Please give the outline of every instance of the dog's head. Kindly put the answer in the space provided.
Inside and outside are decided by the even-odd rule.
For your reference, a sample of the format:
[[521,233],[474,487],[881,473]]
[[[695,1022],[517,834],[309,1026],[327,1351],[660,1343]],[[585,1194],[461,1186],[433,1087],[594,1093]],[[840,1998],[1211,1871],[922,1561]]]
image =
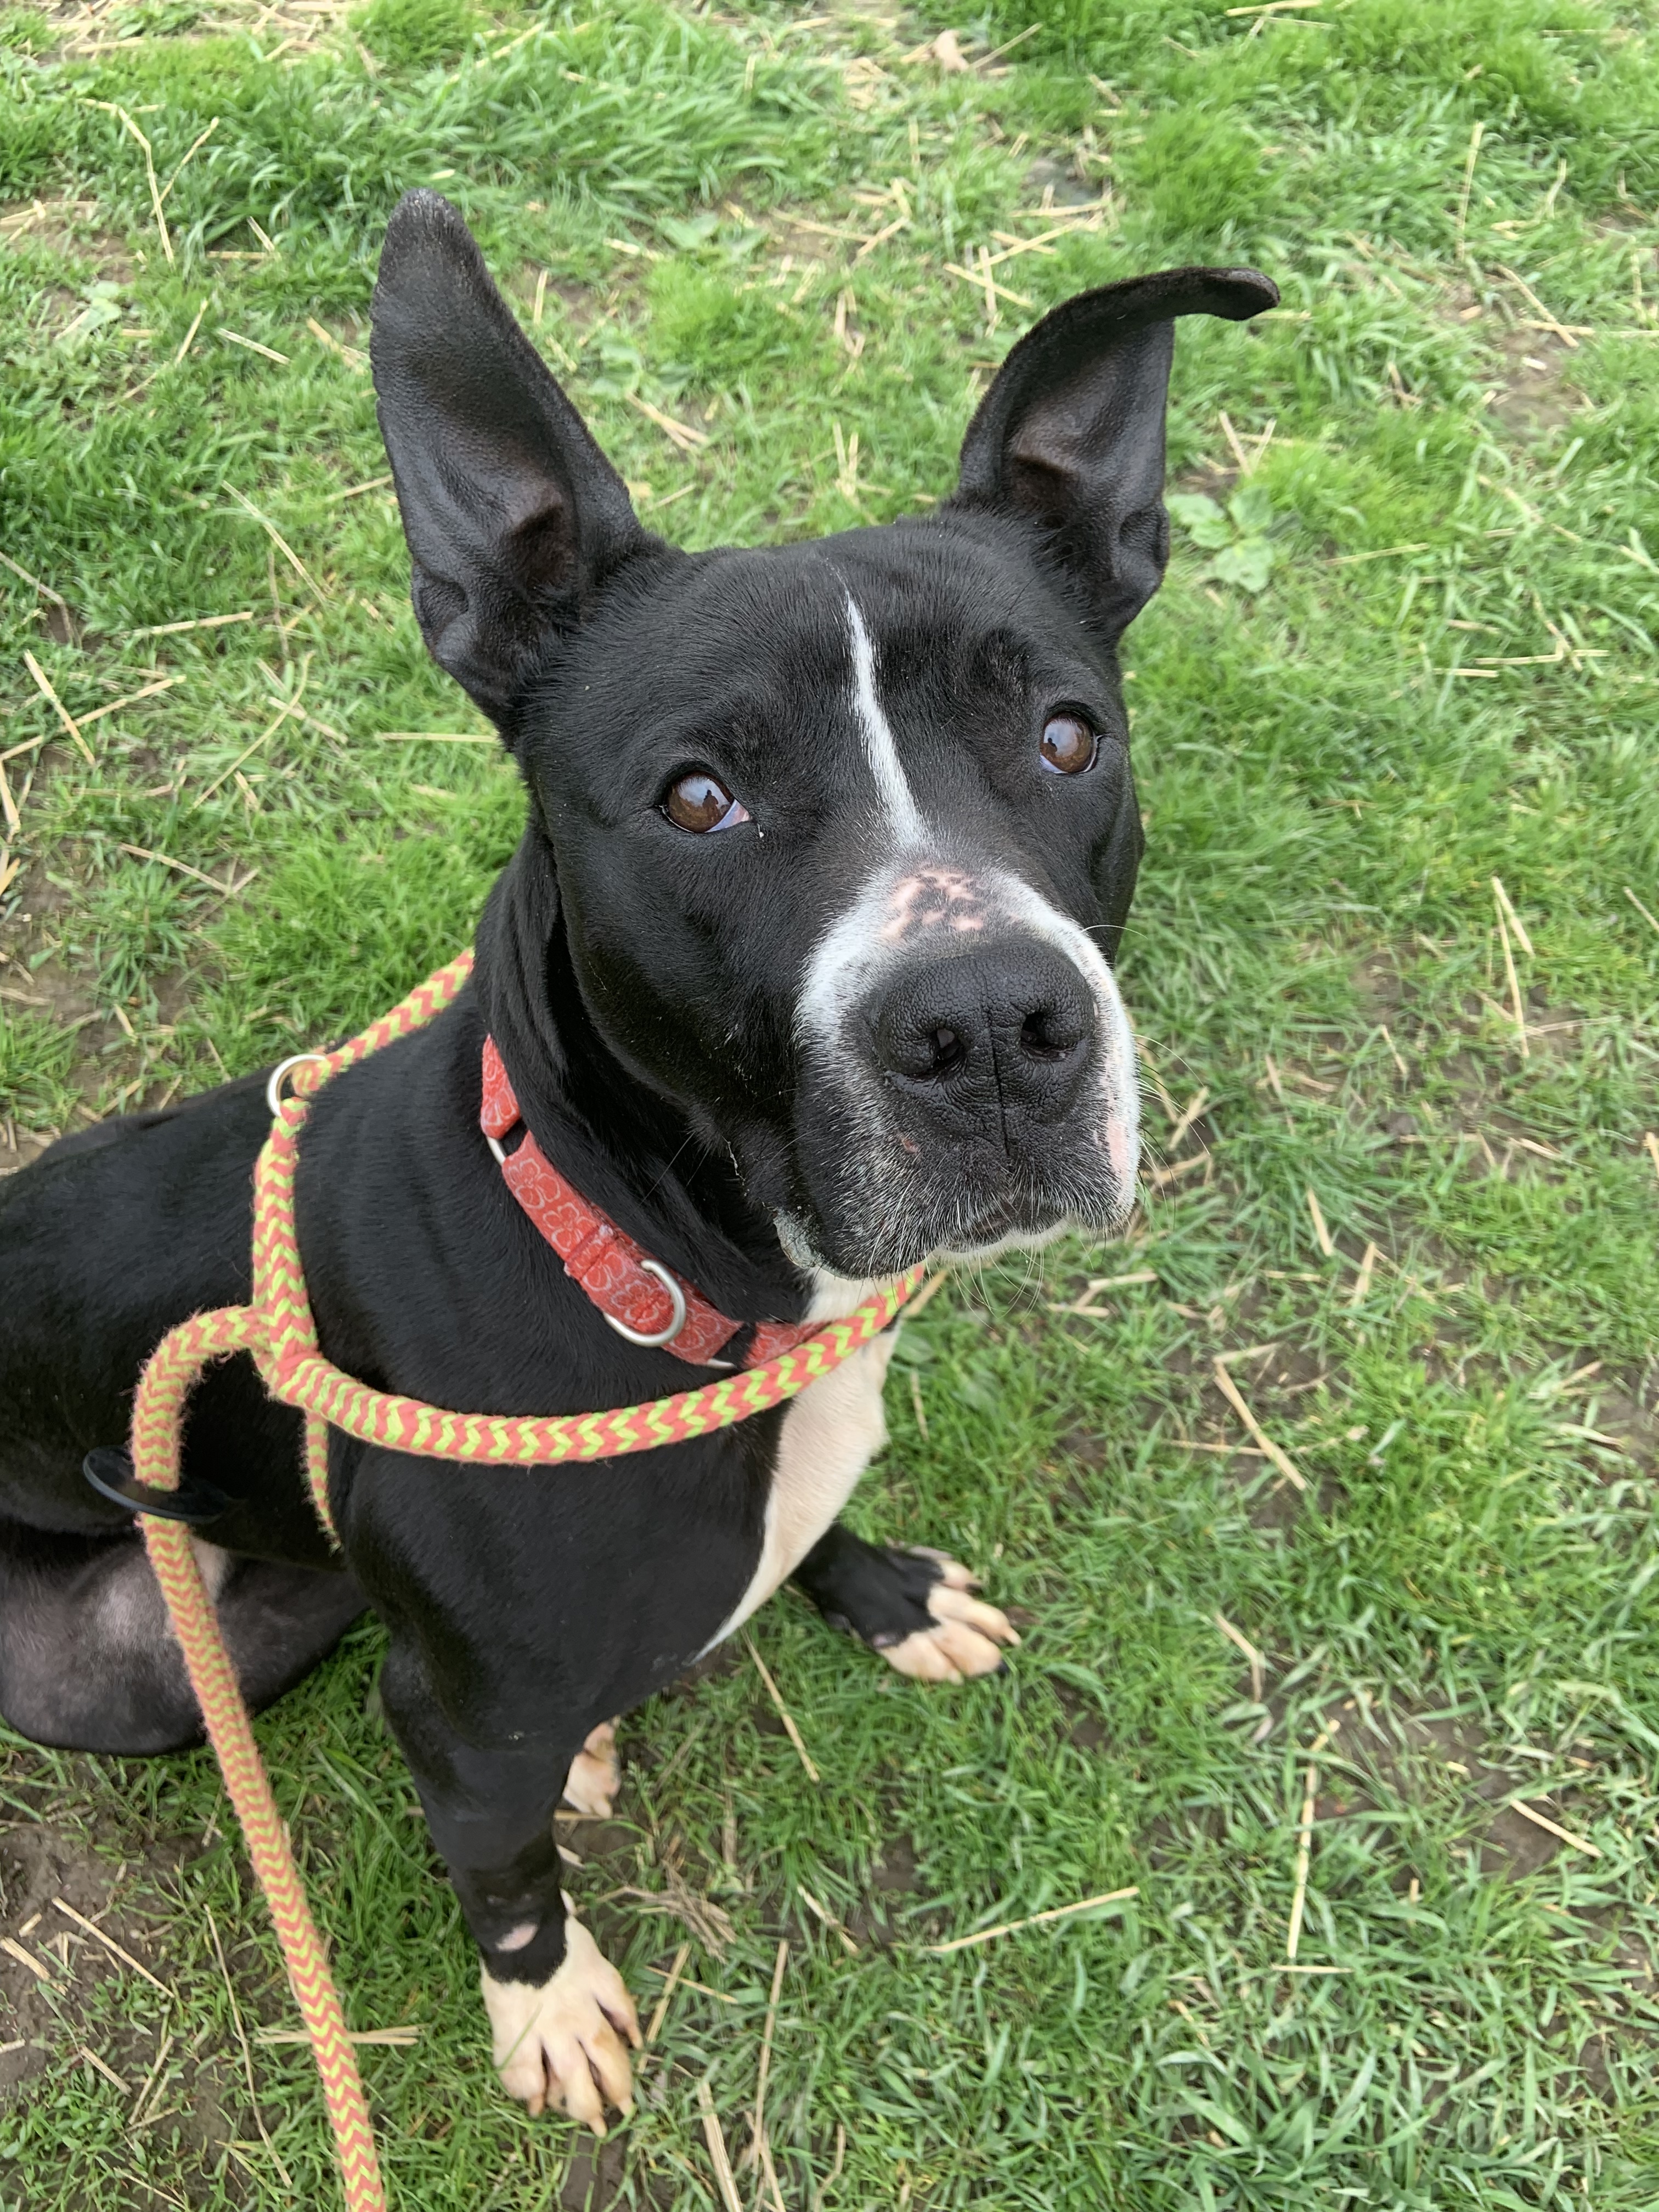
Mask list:
[[409,195],[389,226],[374,301],[373,356],[380,413],[412,558],[414,606],[431,653],[494,720],[520,763],[558,884],[556,921],[585,1015],[609,1055],[731,1157],[795,1263],[866,1278],[939,1254],[1039,1241],[1068,1221],[1109,1229],[1130,1207],[1138,1155],[1135,1055],[1111,968],[1142,852],[1115,647],[1161,580],[1169,544],[1162,490],[1173,318],[1191,313],[1248,318],[1278,296],[1253,270],[1184,269],[1103,288],[1055,309],[1013,349],[967,430],[957,491],[927,517],[784,548],[684,554],[643,530],[621,481],[509,313],[459,215],[434,193]]

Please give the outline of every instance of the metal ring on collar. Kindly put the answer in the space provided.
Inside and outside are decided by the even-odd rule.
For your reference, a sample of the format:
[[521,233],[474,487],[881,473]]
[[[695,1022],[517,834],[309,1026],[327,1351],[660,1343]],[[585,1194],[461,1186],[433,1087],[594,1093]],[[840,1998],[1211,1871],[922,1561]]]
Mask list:
[[308,1061],[328,1062],[328,1054],[314,1051],[303,1051],[291,1055],[281,1061],[272,1071],[266,1087],[266,1099],[269,1110],[274,1119],[280,1109],[283,1081],[289,1071],[300,1064]]
[[659,1262],[645,1258],[640,1263],[646,1271],[656,1278],[668,1293],[673,1304],[670,1325],[661,1331],[647,1334],[635,1331],[609,1313],[604,1316],[611,1327],[627,1341],[639,1347],[653,1348],[668,1346],[684,1328],[687,1316],[686,1296],[678,1281]]

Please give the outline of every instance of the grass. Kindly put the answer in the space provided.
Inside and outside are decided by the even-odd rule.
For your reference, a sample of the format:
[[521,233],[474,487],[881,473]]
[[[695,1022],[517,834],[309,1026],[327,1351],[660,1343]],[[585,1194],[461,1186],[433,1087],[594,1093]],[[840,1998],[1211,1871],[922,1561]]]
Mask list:
[[[654,523],[687,544],[815,533],[938,497],[988,370],[1037,311],[1089,283],[1183,258],[1257,259],[1285,297],[1253,331],[1182,327],[1170,434],[1179,519],[1170,583],[1127,641],[1149,850],[1122,972],[1148,1059],[1151,1175],[1130,1239],[953,1283],[901,1343],[888,1452],[855,1508],[865,1528],[974,1559],[1027,1631],[1007,1678],[945,1693],[903,1685],[781,1597],[757,1636],[823,1778],[810,1785],[744,1655],[628,1720],[620,1820],[574,1838],[573,1892],[647,2002],[683,1937],[695,1945],[629,2126],[598,2154],[559,2122],[526,2123],[493,2086],[468,1943],[373,1699],[373,1629],[261,1726],[356,2026],[418,2025],[417,2046],[364,2054],[394,2202],[424,2208],[714,2204],[696,2092],[704,2077],[740,2156],[778,1936],[790,1941],[767,2108],[786,2203],[851,2208],[1649,2207],[1659,2147],[1653,2063],[1659,1672],[1655,1491],[1659,952],[1659,696],[1651,486],[1659,466],[1659,53],[1650,11],[1589,0],[1389,0],[1236,18],[1214,1],[1007,0],[957,30],[969,60],[1038,23],[1004,64],[955,73],[917,55],[949,17],[591,2],[580,11],[380,0],[355,15],[179,0],[0,26],[0,678],[15,829],[0,860],[0,1115],[23,1155],[49,1129],[211,1082],[367,1018],[459,945],[520,819],[513,775],[489,746],[379,736],[478,726],[421,653],[360,349],[380,225],[401,188],[434,180],[454,198]],[[5,1960],[0,2203],[22,2209],[334,2202],[309,2057],[237,2039],[209,1911],[249,2032],[293,2014],[210,1761],[61,1759],[9,1739],[0,1761],[5,1929],[55,1940],[52,1892],[102,1910],[177,2001],[70,1943],[55,1993]],[[1129,1885],[1133,1900],[943,1957],[923,1945]],[[1218,1353],[1306,1492],[1254,1456],[1213,1376]],[[85,726],[89,767],[23,667],[27,648],[74,716],[172,683]],[[998,308],[946,266],[1057,229],[998,270]],[[1310,1770],[1315,1783],[1297,1974],[1285,1972]],[[1492,878],[1528,933],[1510,993]],[[694,1899],[692,1929],[617,1891]],[[166,194],[163,252],[139,131]]]

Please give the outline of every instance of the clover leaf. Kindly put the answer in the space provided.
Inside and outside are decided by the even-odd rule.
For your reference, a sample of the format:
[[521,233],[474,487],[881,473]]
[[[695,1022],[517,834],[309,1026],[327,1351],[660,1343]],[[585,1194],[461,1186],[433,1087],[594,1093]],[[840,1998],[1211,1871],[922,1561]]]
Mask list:
[[1199,579],[1231,585],[1253,595],[1260,593],[1269,581],[1277,555],[1268,535],[1275,519],[1270,495],[1263,485],[1245,482],[1231,495],[1224,509],[1206,494],[1170,495],[1165,504],[1196,548],[1215,556],[1198,572]]
[[1212,499],[1202,494],[1175,494],[1169,495],[1165,502],[1170,513],[1198,547],[1208,550],[1218,550],[1231,543],[1233,530],[1224,512]]

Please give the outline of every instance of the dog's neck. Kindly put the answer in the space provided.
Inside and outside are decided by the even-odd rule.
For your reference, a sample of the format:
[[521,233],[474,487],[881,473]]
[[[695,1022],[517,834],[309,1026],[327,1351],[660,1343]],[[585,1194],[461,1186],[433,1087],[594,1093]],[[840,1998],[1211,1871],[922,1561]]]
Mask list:
[[611,1053],[587,1012],[571,962],[552,855],[534,820],[489,896],[477,930],[474,981],[487,1028],[501,1052],[525,1121],[544,1150],[582,1194],[653,1255],[691,1281],[734,1320],[793,1319],[805,1313],[811,1286],[783,1254],[771,1219],[749,1200],[726,1148],[696,1129],[684,1111],[644,1085]]

